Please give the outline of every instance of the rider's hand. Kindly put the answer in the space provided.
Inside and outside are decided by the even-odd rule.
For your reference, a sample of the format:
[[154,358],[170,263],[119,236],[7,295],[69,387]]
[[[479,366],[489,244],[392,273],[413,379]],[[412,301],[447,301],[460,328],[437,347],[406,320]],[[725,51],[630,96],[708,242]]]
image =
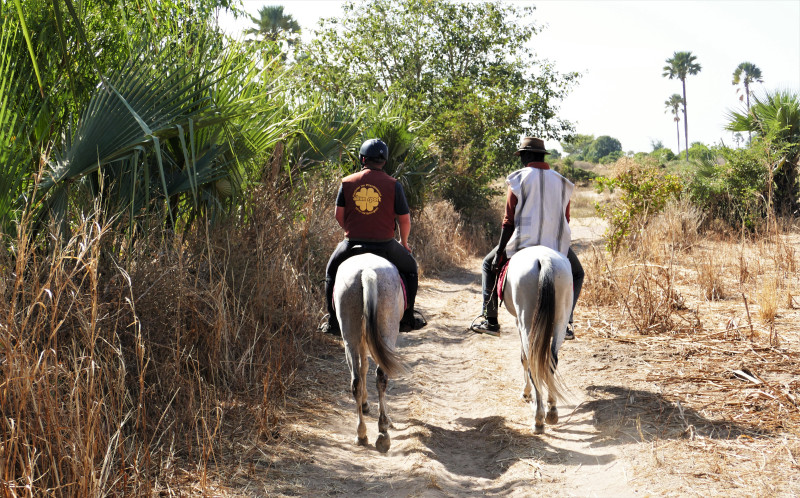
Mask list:
[[412,252],[407,242],[401,242],[401,243],[406,250],[410,253]]
[[499,270],[502,263],[504,261],[507,259],[504,251],[498,251],[495,255],[492,261],[491,266],[491,271],[496,272]]

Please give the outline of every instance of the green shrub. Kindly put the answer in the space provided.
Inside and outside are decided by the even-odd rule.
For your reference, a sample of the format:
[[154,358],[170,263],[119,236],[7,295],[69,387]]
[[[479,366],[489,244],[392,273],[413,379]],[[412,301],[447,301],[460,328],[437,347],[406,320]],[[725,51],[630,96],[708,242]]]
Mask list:
[[667,148],[661,148],[657,149],[650,153],[650,156],[660,163],[664,163],[675,160],[676,158],[675,154],[671,150]]
[[744,226],[750,229],[754,228],[765,215],[765,207],[764,200],[767,196],[767,172],[763,164],[764,158],[762,152],[755,148],[740,149],[720,148],[719,152],[723,161],[720,165],[714,160],[697,161],[697,168],[688,182],[688,192],[692,201],[702,208],[711,217],[722,220],[734,227]]
[[630,236],[645,227],[652,216],[663,210],[669,200],[680,196],[683,186],[682,180],[678,177],[664,172],[653,159],[641,161],[623,157],[618,163],[620,171],[615,178],[600,177],[596,181],[599,191],[605,188],[622,190],[620,197],[610,204],[604,206],[596,205],[598,211],[610,224],[606,234],[607,248],[614,253],[623,245],[628,243]]
[[590,182],[598,177],[596,173],[574,166],[574,162],[569,157],[562,162],[551,165],[553,169],[575,184],[586,183]]
[[713,149],[712,149],[700,142],[695,142],[690,145],[688,153],[690,160],[699,161],[713,161],[716,156],[716,154]]
[[620,150],[616,150],[603,157],[599,159],[599,164],[611,164],[615,162],[622,157],[624,157],[624,153]]
[[590,162],[597,163],[603,158],[617,151],[621,152],[622,150],[621,143],[615,138],[608,136],[600,136],[590,144],[585,153],[585,159]]

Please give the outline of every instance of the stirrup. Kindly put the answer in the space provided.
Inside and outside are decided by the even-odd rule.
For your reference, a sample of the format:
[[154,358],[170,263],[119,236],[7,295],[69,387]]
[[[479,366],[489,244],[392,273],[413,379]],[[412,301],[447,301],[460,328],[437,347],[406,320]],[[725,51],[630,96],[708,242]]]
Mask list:
[[331,325],[330,316],[331,315],[327,314],[323,316],[322,323],[318,326],[317,330],[322,333],[338,336],[341,336],[341,330],[336,321],[336,326]]
[[477,333],[490,335],[495,336],[499,336],[499,331],[500,327],[498,322],[497,326],[489,324],[488,319],[485,319],[476,324],[477,321],[482,318],[486,318],[485,315],[478,315],[472,322],[468,330]]

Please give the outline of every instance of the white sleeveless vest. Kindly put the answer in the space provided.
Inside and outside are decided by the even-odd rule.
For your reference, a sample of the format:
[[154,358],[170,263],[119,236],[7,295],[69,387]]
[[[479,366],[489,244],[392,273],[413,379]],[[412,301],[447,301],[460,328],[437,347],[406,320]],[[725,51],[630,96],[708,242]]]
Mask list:
[[574,185],[554,170],[525,167],[509,175],[506,181],[518,201],[514,216],[515,229],[506,247],[506,253],[509,258],[518,251],[524,248],[537,245],[542,245],[567,255],[571,242],[571,233],[565,213]]

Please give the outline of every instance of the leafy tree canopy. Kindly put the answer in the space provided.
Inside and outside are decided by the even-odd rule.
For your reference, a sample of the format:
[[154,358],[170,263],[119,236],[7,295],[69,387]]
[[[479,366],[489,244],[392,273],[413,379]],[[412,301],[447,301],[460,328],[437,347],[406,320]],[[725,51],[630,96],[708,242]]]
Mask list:
[[561,153],[556,149],[549,149],[548,152],[548,157],[551,159],[558,159],[561,157]]
[[732,85],[738,85],[741,83],[744,87],[744,93],[740,96],[740,100],[742,100],[746,97],[748,109],[750,105],[750,84],[757,82],[763,82],[761,70],[754,64],[750,62],[742,62],[735,70],[733,74]]
[[601,136],[594,140],[587,149],[585,155],[585,160],[596,163],[605,157],[615,152],[620,152],[620,158],[621,156],[622,149],[620,141],[610,136]]
[[558,104],[579,77],[577,73],[559,74],[548,61],[538,60],[527,46],[540,27],[529,21],[533,7],[519,8],[498,2],[459,3],[442,0],[368,0],[362,3],[346,2],[343,17],[323,20],[320,30],[302,58],[306,63],[300,77],[309,82],[313,90],[349,98],[358,104],[371,104],[376,93],[403,99],[414,118],[427,123],[420,131],[435,138],[443,157],[452,158],[461,150],[470,149],[464,169],[472,175],[494,176],[514,166],[513,153],[521,135],[528,134],[554,139],[572,130],[572,124],[558,117]]
[[263,6],[258,13],[258,17],[251,16],[252,22],[257,26],[247,30],[246,33],[259,36],[266,40],[277,41],[282,38],[286,39],[289,45],[294,45],[297,41],[297,35],[301,32],[301,28],[298,22],[290,14],[284,14],[284,6]]
[[565,140],[560,142],[565,153],[569,155],[574,155],[576,159],[581,160],[583,156],[588,148],[595,139],[594,135],[575,134],[570,136]]

